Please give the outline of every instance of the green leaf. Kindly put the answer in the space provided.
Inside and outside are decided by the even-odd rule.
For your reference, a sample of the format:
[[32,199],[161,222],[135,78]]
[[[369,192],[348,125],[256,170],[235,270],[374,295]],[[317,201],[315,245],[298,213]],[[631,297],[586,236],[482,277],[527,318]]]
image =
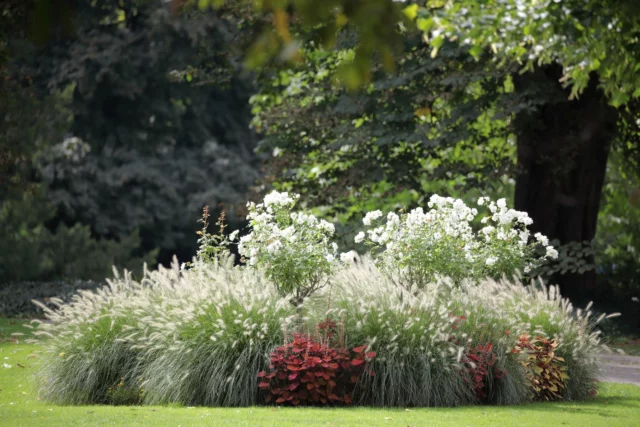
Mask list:
[[410,20],[414,20],[416,18],[419,7],[416,3],[411,5],[404,8],[403,12]]
[[432,29],[434,25],[434,20],[430,17],[428,18],[418,18],[416,22],[417,23],[417,27],[422,31],[426,33]]
[[478,60],[483,51],[482,47],[478,45],[474,45],[469,51],[470,54],[477,60]]
[[515,88],[512,77],[511,75],[507,75],[504,82],[504,89],[506,93],[511,93],[513,92]]

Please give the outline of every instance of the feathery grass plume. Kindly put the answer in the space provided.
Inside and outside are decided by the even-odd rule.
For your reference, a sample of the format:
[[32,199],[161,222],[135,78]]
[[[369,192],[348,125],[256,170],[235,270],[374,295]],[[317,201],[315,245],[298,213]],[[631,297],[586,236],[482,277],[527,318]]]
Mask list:
[[281,299],[259,271],[234,268],[232,260],[225,260],[181,272],[176,261],[170,269],[161,268],[152,272],[146,271],[141,283],[132,281],[129,275],[111,280],[108,286],[95,292],[83,292],[57,311],[48,310],[47,315],[51,322],[42,325],[38,334],[53,337],[45,342],[44,362],[38,375],[40,392],[43,399],[59,403],[81,404],[88,403],[109,403],[107,389],[123,379],[128,384],[135,384],[141,378],[145,390],[143,397],[146,402],[172,402],[232,406],[256,404],[258,399],[257,372],[265,367],[271,350],[282,343],[281,324],[291,318],[294,309],[285,297]]
[[63,304],[56,312],[46,308],[45,312],[50,322],[42,323],[35,332],[36,336],[51,337],[45,341],[43,357],[44,361],[37,375],[40,397],[45,400],[57,403],[70,404],[109,403],[107,393],[108,389],[123,378],[127,378],[136,363],[136,352],[118,339],[126,330],[128,324],[135,322],[133,312],[137,296],[142,290],[141,286],[131,280],[131,276],[127,274],[123,278],[117,277],[110,281],[108,285],[96,292],[82,291],[74,297],[70,304]]
[[139,327],[150,331],[140,346],[144,348],[140,372],[146,391],[144,397],[146,403],[161,403],[176,402],[192,405],[231,406],[245,406],[259,404],[258,372],[268,366],[270,352],[283,342],[282,323],[293,322],[295,309],[289,302],[289,297],[280,297],[259,270],[235,268],[229,264],[215,264],[183,272],[181,285],[173,288],[171,297],[166,296],[164,306],[154,305],[156,312],[143,319]]

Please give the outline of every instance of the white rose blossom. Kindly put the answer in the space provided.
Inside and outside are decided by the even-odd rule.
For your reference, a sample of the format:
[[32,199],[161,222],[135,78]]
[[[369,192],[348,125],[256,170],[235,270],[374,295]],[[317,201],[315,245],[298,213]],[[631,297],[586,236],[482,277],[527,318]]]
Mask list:
[[354,263],[358,258],[357,252],[353,251],[353,250],[348,252],[342,253],[340,254],[340,258],[341,262],[345,264],[349,264]]
[[371,225],[372,221],[374,221],[382,217],[382,212],[379,210],[375,210],[377,211],[368,212],[365,216],[362,221],[364,225],[369,226]]

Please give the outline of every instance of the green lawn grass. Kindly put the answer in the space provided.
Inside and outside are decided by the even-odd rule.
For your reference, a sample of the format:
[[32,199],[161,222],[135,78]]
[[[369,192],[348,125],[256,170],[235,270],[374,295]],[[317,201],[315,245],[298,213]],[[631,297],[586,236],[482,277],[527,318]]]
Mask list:
[[[481,406],[454,408],[387,409],[373,408],[350,408],[328,409],[257,407],[245,408],[205,408],[165,407],[56,406],[39,401],[33,387],[33,375],[39,361],[37,356],[38,345],[14,344],[5,339],[0,345],[0,366],[7,364],[10,368],[0,367],[0,426],[203,426],[343,426],[546,426],[608,426],[640,426],[640,386],[602,383],[599,396],[587,402],[565,402],[503,407]],[[3,333],[24,332],[19,322],[0,319],[0,329]]]
[[18,319],[14,319],[0,318],[0,342],[9,340],[12,333],[23,333],[28,335],[32,330],[22,325],[26,323],[28,324],[30,320]]

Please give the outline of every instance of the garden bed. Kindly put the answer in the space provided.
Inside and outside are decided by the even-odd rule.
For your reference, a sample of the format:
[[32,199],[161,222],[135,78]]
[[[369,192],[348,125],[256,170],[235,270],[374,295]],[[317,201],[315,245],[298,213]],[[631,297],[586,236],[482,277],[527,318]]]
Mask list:
[[264,405],[409,407],[458,406],[480,404],[514,405],[536,401],[584,400],[597,394],[597,356],[603,349],[596,327],[606,316],[593,317],[589,309],[575,309],[556,289],[539,280],[505,279],[520,269],[531,274],[544,259],[557,254],[543,235],[529,236],[527,215],[507,208],[505,201],[478,200],[491,213],[482,219],[483,228],[475,231],[473,223],[478,212],[460,201],[433,196],[428,213],[419,208],[401,216],[393,213],[369,212],[362,221],[368,230],[356,236],[356,242],[368,242],[371,254],[361,256],[352,251],[338,255],[332,224],[305,213],[292,211],[298,197],[273,192],[260,205],[249,203],[250,233],[239,238],[238,248],[246,265],[236,265],[225,249],[236,241],[238,234],[210,236],[206,209],[197,260],[189,265],[147,271],[139,283],[126,274],[96,292],[80,291],[70,303],[49,300],[61,307],[55,311],[43,306],[49,320],[34,332],[44,341],[43,362],[37,375],[39,396],[48,402],[66,404],[174,404],[230,407]]

